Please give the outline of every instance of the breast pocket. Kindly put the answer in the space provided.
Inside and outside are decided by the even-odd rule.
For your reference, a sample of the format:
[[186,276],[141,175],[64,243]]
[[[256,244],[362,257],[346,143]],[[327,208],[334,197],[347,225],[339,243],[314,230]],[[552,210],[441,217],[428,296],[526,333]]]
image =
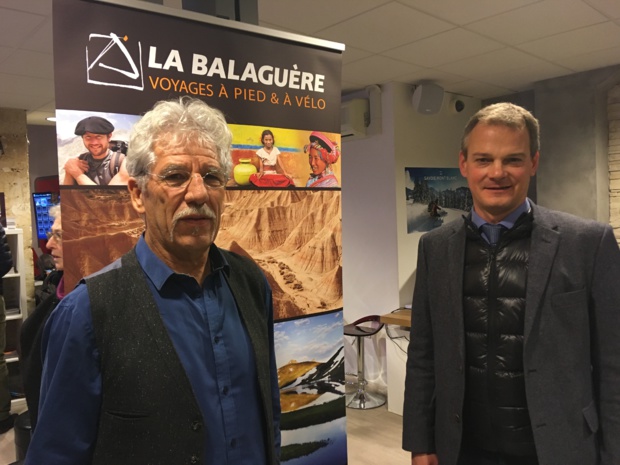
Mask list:
[[585,289],[581,289],[579,290],[562,293],[552,295],[551,299],[551,303],[552,307],[556,309],[572,307],[581,306],[587,306],[587,295]]

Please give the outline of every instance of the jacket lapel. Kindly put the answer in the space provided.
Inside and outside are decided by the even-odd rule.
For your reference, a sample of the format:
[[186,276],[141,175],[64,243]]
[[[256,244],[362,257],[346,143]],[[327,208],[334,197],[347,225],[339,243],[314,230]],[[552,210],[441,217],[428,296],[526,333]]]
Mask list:
[[464,263],[466,228],[464,221],[456,221],[449,225],[453,228],[452,234],[447,239],[447,255],[446,260],[447,278],[445,281],[447,285],[446,299],[453,310],[454,314],[455,333],[461,353],[463,355],[465,350],[464,335],[463,294],[463,281]]
[[532,204],[534,218],[528,264],[528,270],[526,294],[526,308],[524,334],[525,342],[527,342],[535,320],[542,307],[542,301],[547,287],[551,269],[558,249],[560,236],[557,230],[557,225],[550,220],[549,215],[544,214],[537,205]]

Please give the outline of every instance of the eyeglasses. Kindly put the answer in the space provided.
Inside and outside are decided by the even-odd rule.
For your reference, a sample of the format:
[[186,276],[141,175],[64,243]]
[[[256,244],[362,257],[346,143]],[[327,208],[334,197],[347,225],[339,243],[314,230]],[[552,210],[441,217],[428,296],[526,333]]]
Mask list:
[[224,173],[218,170],[213,170],[209,171],[203,175],[182,170],[175,170],[162,175],[153,173],[146,173],[161,180],[163,183],[172,188],[184,188],[188,186],[192,178],[196,174],[202,178],[204,185],[207,189],[211,189],[215,190],[224,188],[228,179]]
[[50,240],[53,238],[57,241],[62,241],[62,231],[48,231],[47,230],[46,235],[49,241]]

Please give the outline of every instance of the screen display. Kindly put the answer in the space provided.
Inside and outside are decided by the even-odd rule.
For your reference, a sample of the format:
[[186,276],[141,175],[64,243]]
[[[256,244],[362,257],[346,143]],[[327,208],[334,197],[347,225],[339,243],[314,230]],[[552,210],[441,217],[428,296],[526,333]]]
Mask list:
[[33,193],[34,208],[37,234],[37,239],[47,239],[47,232],[51,229],[54,219],[49,216],[49,208],[59,203],[59,195],[55,193],[48,193]]

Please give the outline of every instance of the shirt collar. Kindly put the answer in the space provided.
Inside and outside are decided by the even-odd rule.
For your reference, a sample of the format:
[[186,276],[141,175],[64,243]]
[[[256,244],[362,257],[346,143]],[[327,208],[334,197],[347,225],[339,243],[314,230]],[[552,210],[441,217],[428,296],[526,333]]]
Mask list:
[[[139,263],[147,276],[158,290],[161,290],[168,279],[174,274],[178,274],[162,261],[150,248],[146,242],[143,234],[136,245],[136,255]],[[218,247],[213,244],[210,248],[209,255],[209,259],[212,269],[212,274],[223,270],[228,276],[229,270],[229,265]]]
[[[516,209],[512,212],[505,218],[498,223],[502,225],[508,229],[512,229],[517,220],[523,213],[527,213],[531,208],[529,200],[526,198],[524,202]],[[483,219],[476,213],[475,209],[472,209],[471,214],[471,220],[475,225],[478,229],[479,228],[488,222]]]

